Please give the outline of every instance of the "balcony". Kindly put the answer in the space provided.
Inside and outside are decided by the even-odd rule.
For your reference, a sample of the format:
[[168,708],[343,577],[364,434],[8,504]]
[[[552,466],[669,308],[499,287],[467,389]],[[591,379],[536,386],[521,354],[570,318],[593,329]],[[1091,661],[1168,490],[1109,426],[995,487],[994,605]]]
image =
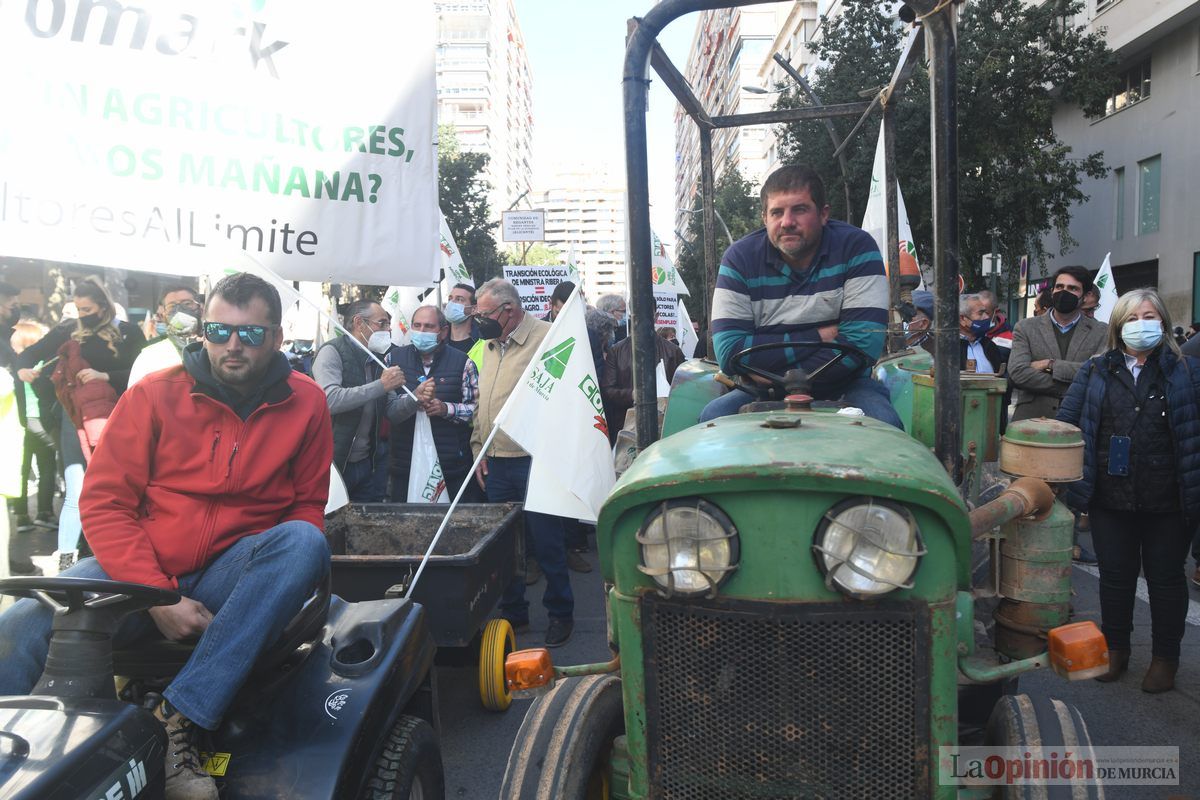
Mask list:
[[1122,58],[1131,57],[1165,35],[1200,18],[1200,0],[1096,0],[1097,9],[1090,22],[1092,29],[1107,28],[1107,44]]

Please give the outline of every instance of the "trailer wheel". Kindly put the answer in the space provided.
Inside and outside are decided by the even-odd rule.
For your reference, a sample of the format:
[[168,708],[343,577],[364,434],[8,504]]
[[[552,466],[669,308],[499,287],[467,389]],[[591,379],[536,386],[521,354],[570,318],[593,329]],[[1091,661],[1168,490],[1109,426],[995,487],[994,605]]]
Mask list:
[[376,761],[374,771],[362,796],[363,800],[444,800],[444,780],[441,754],[435,733],[429,723],[420,718],[404,715],[399,718],[388,735],[382,752]]
[[484,708],[493,711],[506,711],[511,704],[512,697],[505,680],[505,661],[508,655],[515,650],[515,635],[509,621],[498,618],[489,621],[485,627],[480,645],[478,669],[480,699]]
[[[1073,753],[1072,759],[1091,756],[1092,744],[1085,722],[1076,707],[1056,699],[1035,699],[1023,694],[1003,696],[993,710],[986,729],[985,742],[988,746],[1025,748],[1039,744],[1044,750],[1053,749],[1061,754],[1066,751]],[[1041,785],[997,787],[994,797],[998,800],[1071,800],[1085,797],[1091,800],[1104,800],[1103,787],[1091,783],[1084,779],[1070,785],[1052,786]]]
[[549,693],[539,698],[528,710],[512,747],[500,793],[501,800],[534,800],[538,798],[554,798],[558,800],[607,800],[609,793],[609,760],[614,739],[625,731],[620,679],[610,674],[560,680]]

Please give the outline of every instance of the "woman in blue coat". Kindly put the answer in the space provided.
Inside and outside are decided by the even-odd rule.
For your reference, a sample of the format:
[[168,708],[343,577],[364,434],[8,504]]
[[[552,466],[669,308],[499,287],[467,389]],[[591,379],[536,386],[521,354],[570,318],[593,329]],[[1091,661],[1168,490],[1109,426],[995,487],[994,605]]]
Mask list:
[[1109,646],[1110,671],[1096,680],[1115,681],[1128,669],[1135,594],[1139,572],[1144,572],[1149,592],[1152,626],[1152,660],[1141,687],[1152,694],[1173,689],[1189,602],[1184,568],[1192,531],[1200,515],[1200,360],[1182,355],[1170,332],[1172,323],[1159,295],[1152,289],[1137,289],[1118,298],[1110,318],[1108,351],[1083,363],[1062,403],[1057,418],[1081,428],[1085,444],[1084,477],[1069,487],[1068,505],[1089,512],[1100,575],[1101,624]]

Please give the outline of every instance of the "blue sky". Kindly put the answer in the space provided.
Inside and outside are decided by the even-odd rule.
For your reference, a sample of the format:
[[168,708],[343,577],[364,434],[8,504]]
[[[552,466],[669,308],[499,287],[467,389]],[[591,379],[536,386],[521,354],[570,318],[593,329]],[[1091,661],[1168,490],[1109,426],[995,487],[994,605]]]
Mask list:
[[[514,0],[533,74],[535,184],[552,174],[557,165],[582,165],[598,169],[608,167],[622,182],[624,174],[624,147],[621,78],[627,18],[645,15],[655,4],[650,0]],[[652,73],[650,105],[647,121],[653,227],[665,241],[672,242],[674,159],[674,99]],[[671,60],[683,72],[698,14],[692,14],[670,23],[659,39]]]

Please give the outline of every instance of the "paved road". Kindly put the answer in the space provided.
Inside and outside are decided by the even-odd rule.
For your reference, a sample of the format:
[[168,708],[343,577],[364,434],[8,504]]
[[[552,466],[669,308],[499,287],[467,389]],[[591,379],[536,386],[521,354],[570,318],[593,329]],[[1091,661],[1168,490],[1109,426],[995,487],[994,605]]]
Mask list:
[[[1047,671],[1022,676],[1019,690],[1034,696],[1059,698],[1077,706],[1085,718],[1095,745],[1172,745],[1180,747],[1181,783],[1179,787],[1109,787],[1108,800],[1200,799],[1200,628],[1200,591],[1194,588],[1177,690],[1157,697],[1140,692],[1140,680],[1149,660],[1149,607],[1143,599],[1137,602],[1131,669],[1120,682],[1105,685],[1092,681],[1070,683]],[[474,668],[439,667],[442,723],[442,742],[448,798],[496,799],[508,754],[524,714],[532,701],[516,701],[505,714],[492,714],[479,707]],[[554,654],[559,664],[607,660],[602,582],[596,569],[591,574],[571,574],[577,605],[577,626],[573,640]],[[1099,620],[1097,578],[1083,567],[1074,568],[1075,618]],[[532,630],[519,637],[518,646],[540,646],[546,620],[537,604],[543,583],[529,588],[534,610]]]

